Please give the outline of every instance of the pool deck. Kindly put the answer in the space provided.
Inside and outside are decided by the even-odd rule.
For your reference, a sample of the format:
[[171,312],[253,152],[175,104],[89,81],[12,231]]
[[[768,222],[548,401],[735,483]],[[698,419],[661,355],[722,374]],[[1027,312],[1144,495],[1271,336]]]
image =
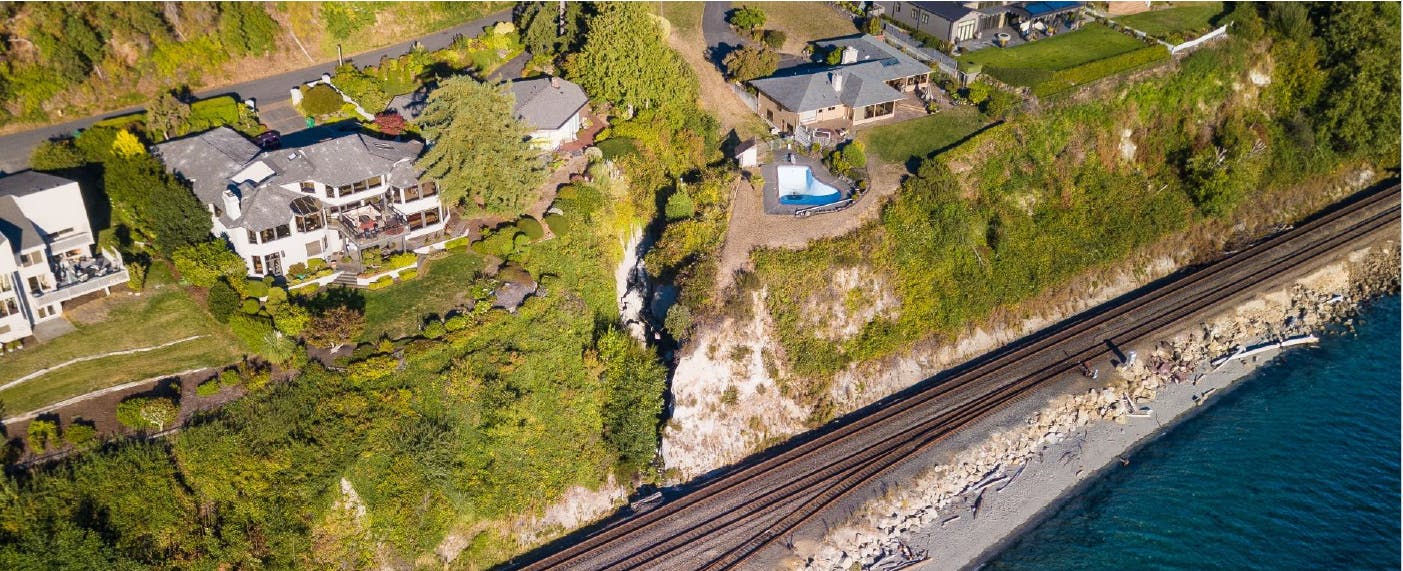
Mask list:
[[793,152],[794,160],[791,164],[787,159],[791,151],[776,149],[771,154],[771,161],[758,166],[765,183],[763,189],[763,201],[765,213],[771,215],[793,216],[797,210],[814,207],[811,205],[793,205],[781,204],[779,200],[777,167],[783,165],[808,166],[817,180],[838,190],[841,197],[845,199],[852,196],[852,186],[838,181],[836,176],[832,175],[819,159],[805,156],[797,152]]

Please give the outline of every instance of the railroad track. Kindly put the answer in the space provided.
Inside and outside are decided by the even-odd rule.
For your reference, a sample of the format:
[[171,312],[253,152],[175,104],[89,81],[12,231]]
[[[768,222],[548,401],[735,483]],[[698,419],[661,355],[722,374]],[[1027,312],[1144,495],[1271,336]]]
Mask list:
[[1083,362],[1107,354],[1106,341],[1129,345],[1167,328],[1186,323],[1292,267],[1314,260],[1369,234],[1399,222],[1398,190],[1396,186],[1359,193],[1291,230],[1265,240],[1233,256],[1214,262],[1144,294],[1084,312],[1044,331],[922,383],[919,387],[879,402],[854,418],[844,418],[783,450],[721,474],[690,493],[649,512],[618,521],[554,552],[538,552],[532,560],[513,565],[522,569],[735,569],[776,539],[804,525],[829,506],[893,470],[915,454],[1066,375]]

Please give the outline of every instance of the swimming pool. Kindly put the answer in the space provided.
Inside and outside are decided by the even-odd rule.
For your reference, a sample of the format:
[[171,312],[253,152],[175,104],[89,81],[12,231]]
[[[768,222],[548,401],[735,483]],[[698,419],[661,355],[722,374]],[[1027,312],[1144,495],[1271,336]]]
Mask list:
[[833,203],[841,200],[841,193],[835,188],[815,179],[811,170],[808,166],[781,165],[776,167],[779,202],[786,205],[824,205]]

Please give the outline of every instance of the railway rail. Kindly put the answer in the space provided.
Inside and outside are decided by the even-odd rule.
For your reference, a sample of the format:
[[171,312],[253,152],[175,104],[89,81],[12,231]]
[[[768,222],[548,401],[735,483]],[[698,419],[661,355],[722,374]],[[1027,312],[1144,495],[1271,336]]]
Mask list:
[[1130,345],[1160,331],[1185,325],[1290,269],[1321,258],[1382,229],[1397,226],[1399,220],[1398,185],[1361,192],[1298,225],[1235,254],[1186,273],[1158,287],[1099,306],[995,352],[955,368],[807,435],[780,449],[718,475],[684,495],[649,512],[618,520],[566,545],[549,546],[510,566],[521,569],[695,569],[718,570],[739,568],[776,539],[803,526],[834,503],[882,477],[912,457],[975,422],[1030,395],[1038,389],[1077,370],[1082,362],[1105,356],[1111,343]]

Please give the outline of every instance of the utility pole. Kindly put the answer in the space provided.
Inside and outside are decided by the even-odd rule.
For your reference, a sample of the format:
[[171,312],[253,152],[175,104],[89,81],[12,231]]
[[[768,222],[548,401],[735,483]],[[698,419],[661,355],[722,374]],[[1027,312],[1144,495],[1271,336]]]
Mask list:
[[342,46],[338,42],[337,46],[338,56],[338,67],[344,65],[344,61],[342,53]]
[[566,4],[565,0],[559,0],[558,17],[558,29],[557,36],[563,36],[565,31],[566,15]]

